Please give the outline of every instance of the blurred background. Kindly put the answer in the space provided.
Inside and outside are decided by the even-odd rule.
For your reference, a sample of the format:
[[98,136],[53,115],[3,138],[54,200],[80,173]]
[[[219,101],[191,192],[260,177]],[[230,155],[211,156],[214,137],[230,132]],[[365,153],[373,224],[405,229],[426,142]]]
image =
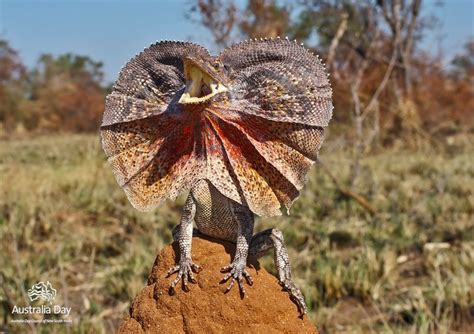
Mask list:
[[[474,332],[474,61],[474,2],[470,0],[437,1],[419,0],[300,0],[78,1],[26,1],[0,0],[0,298],[1,330],[8,332],[112,332],[128,312],[129,302],[145,284],[156,253],[172,240],[171,229],[178,223],[183,199],[167,203],[151,213],[135,212],[114,179],[100,147],[98,130],[104,107],[104,99],[123,65],[134,55],[157,40],[191,40],[208,47],[213,54],[232,43],[249,38],[285,36],[297,40],[322,57],[331,75],[335,110],[318,166],[312,170],[309,182],[289,216],[257,220],[257,231],[274,225],[282,229],[289,248],[297,284],[301,286],[310,310],[310,317],[323,333],[423,333]],[[11,307],[30,305],[26,292],[37,281],[50,281],[57,290],[57,302],[72,308],[73,325],[11,324]],[[271,255],[260,262],[274,273]]]

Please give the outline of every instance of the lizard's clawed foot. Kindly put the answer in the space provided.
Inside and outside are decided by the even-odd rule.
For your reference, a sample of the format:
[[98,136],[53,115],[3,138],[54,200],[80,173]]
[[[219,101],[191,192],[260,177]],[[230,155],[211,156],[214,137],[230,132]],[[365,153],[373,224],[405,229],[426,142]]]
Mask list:
[[240,292],[242,297],[245,295],[245,289],[243,283],[243,276],[249,285],[253,285],[253,280],[251,276],[245,268],[246,266],[246,261],[235,260],[234,262],[227,266],[221,268],[221,273],[228,272],[228,273],[221,281],[221,283],[228,281],[231,277],[232,279],[228,287],[226,288],[225,293],[229,292],[233,287],[235,280],[238,283]]
[[302,315],[306,314],[307,312],[307,307],[305,303],[305,301],[300,289],[296,287],[296,286],[292,280],[287,279],[287,280],[280,282],[280,283],[284,288],[290,294],[290,298],[296,303],[301,314]]
[[185,259],[180,261],[178,265],[173,267],[168,271],[167,276],[168,277],[177,272],[178,273],[176,279],[171,283],[170,288],[170,293],[174,295],[174,289],[178,282],[182,279],[183,286],[183,290],[189,292],[188,281],[192,283],[197,283],[195,278],[193,272],[198,273],[201,269],[201,267],[193,262],[191,259]]

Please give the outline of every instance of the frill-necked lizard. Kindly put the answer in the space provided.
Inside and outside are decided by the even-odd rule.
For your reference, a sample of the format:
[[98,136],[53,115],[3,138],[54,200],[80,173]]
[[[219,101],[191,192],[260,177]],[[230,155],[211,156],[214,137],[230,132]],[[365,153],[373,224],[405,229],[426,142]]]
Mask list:
[[211,56],[207,50],[193,43],[165,41],[154,44],[130,60],[121,71],[112,91],[107,97],[101,132],[103,146],[118,183],[122,186],[134,207],[142,211],[150,210],[168,198],[174,199],[183,192],[190,191],[185,203],[180,223],[172,233],[179,245],[180,257],[178,265],[170,269],[169,274],[178,273],[171,285],[171,292],[181,279],[184,289],[188,291],[188,281],[196,283],[193,271],[198,272],[200,267],[192,261],[191,248],[194,220],[200,233],[237,243],[233,262],[221,270],[228,273],[223,280],[231,279],[228,292],[236,280],[244,295],[243,277],[251,285],[252,279],[246,270],[247,255],[259,257],[273,247],[279,280],[303,313],[308,312],[303,296],[292,280],[288,254],[280,230],[272,228],[253,235],[254,215],[267,216],[281,215],[281,205],[288,210],[305,184],[308,171],[317,158],[317,153],[322,143],[324,131],[332,115],[332,93],[325,69],[319,58],[295,42],[280,38],[244,41],[227,48],[216,57]]

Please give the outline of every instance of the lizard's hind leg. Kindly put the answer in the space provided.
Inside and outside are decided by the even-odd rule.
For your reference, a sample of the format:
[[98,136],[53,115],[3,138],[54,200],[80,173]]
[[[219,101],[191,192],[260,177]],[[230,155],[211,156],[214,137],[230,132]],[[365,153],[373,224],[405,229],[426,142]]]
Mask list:
[[249,255],[254,256],[258,258],[264,255],[272,248],[274,248],[274,259],[277,270],[280,283],[288,292],[290,296],[296,303],[301,313],[306,315],[307,311],[307,307],[305,303],[304,298],[299,288],[294,283],[291,274],[288,251],[284,243],[283,235],[281,231],[275,228],[271,228],[258,233],[252,238],[249,249]]

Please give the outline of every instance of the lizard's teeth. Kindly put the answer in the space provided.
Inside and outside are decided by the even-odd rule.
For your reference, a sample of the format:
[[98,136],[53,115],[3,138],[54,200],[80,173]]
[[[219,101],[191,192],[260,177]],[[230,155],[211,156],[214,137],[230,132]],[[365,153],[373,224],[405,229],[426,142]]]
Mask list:
[[217,82],[213,82],[212,84],[211,82],[210,88],[211,86],[212,93],[217,93],[219,90],[219,84]]

